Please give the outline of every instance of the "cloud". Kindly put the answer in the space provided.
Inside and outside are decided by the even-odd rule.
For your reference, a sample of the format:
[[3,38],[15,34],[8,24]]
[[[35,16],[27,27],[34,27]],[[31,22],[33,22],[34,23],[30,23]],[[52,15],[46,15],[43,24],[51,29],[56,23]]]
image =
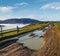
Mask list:
[[16,6],[24,6],[29,4],[25,2],[21,2],[23,3],[18,3],[14,5]]
[[6,6],[4,7],[0,7],[0,11],[4,12],[8,12],[13,11],[11,10],[15,8],[14,7]]
[[39,8],[42,9],[49,9],[60,10],[60,2],[55,2],[48,4],[44,5],[41,7]]
[[11,6],[4,6],[0,7],[0,12],[10,12],[14,9],[19,8],[19,6],[25,6],[29,4],[25,2],[21,2],[23,3],[18,3]]

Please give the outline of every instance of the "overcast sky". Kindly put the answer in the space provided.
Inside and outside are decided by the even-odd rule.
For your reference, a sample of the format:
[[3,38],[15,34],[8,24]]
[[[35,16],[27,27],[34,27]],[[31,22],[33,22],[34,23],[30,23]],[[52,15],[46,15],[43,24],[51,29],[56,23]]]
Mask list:
[[60,21],[60,0],[0,0],[0,20],[2,20],[12,18],[31,18],[41,20],[45,20],[43,21],[47,20],[52,21],[57,21],[55,20]]

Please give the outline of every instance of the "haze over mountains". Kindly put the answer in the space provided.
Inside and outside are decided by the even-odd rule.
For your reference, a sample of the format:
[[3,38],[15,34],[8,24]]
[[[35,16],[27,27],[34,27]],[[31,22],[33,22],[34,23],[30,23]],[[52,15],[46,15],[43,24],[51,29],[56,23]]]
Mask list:
[[16,23],[20,23],[25,24],[32,23],[39,22],[41,21],[29,18],[19,18],[21,19],[17,18],[10,18],[12,19],[0,20],[0,23],[4,23],[5,24],[6,23],[7,24],[11,23],[9,24]]

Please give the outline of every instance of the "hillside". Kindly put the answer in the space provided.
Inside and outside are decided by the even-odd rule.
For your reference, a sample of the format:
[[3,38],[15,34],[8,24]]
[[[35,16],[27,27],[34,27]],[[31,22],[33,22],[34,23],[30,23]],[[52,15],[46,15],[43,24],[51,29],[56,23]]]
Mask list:
[[26,18],[10,18],[12,19],[0,20],[0,23],[12,23],[10,24],[15,23],[20,23],[25,24],[32,23],[41,22],[39,21],[34,19]]

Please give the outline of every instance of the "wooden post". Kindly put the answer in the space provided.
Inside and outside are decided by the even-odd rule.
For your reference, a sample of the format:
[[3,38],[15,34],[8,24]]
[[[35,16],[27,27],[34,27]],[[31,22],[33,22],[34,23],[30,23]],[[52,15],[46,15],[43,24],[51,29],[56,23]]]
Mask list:
[[17,35],[19,32],[19,27],[17,25]]
[[3,37],[3,33],[2,26],[1,27],[1,37]]

